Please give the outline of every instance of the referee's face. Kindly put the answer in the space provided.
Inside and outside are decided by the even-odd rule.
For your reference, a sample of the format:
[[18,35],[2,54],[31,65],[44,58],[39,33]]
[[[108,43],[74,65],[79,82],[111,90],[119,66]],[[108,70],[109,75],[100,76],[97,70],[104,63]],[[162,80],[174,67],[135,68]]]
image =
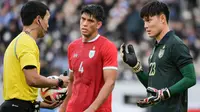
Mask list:
[[163,25],[160,21],[160,16],[158,15],[154,16],[144,17],[143,19],[144,23],[144,27],[149,37],[154,38],[155,38],[161,33],[163,26]]
[[39,31],[38,37],[40,38],[44,37],[47,32],[48,32],[49,22],[50,15],[49,11],[46,11],[46,13],[43,19],[42,18],[38,19],[39,24],[38,22],[40,30]]

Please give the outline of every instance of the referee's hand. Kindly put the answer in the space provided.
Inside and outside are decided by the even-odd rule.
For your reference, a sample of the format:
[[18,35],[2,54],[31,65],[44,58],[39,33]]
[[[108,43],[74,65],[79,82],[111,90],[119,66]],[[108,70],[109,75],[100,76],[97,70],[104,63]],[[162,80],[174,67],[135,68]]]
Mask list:
[[61,86],[66,87],[67,87],[70,81],[69,78],[67,71],[64,72],[64,73],[59,76],[59,80],[60,78],[63,82],[63,85]]
[[67,87],[70,81],[69,80],[69,76],[61,76],[63,75],[59,76],[59,78],[63,80],[63,87]]

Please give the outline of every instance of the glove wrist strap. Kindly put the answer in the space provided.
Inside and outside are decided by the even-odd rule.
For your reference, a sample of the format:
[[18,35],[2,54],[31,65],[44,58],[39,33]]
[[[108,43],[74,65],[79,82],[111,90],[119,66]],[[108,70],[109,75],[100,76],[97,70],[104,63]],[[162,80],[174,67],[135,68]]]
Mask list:
[[168,88],[165,88],[161,91],[163,91],[162,94],[162,100],[165,100],[170,98],[171,97],[170,92]]
[[140,62],[138,61],[136,65],[133,67],[132,68],[134,73],[138,73],[138,72],[142,71],[142,67]]

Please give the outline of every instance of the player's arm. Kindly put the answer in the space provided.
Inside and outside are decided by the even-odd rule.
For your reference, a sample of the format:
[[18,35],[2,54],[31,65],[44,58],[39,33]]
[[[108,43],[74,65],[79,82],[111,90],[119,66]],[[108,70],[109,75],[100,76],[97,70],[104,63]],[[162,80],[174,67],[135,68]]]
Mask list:
[[143,85],[147,88],[148,84],[148,74],[142,70],[142,66],[138,60],[137,59],[134,49],[132,45],[128,45],[128,52],[124,49],[126,49],[126,45],[124,44],[122,44],[120,50],[121,58],[122,56],[123,61],[131,67],[132,67],[134,73],[136,73],[138,78]]
[[171,95],[173,95],[184,92],[186,90],[196,84],[196,78],[194,66],[191,62],[191,64],[186,65],[182,68],[180,70],[183,76],[183,78],[178,82],[174,85],[169,88]]
[[141,71],[137,73],[136,73],[139,80],[147,89],[148,86],[148,73],[144,72],[145,71]]
[[66,112],[67,105],[70,98],[71,98],[72,92],[72,87],[74,79],[73,76],[73,72],[69,72],[69,79],[68,90],[67,95],[60,107],[59,112]]
[[117,75],[117,50],[116,46],[112,43],[111,42],[107,42],[106,44],[105,42],[101,48],[101,53],[103,66],[103,75],[102,73],[104,80],[104,84],[98,94],[98,95],[92,103],[84,112],[94,112],[101,106],[111,93],[114,87]]
[[175,44],[177,45],[173,45],[172,49],[172,53],[170,54],[172,54],[173,64],[174,62],[181,73],[183,77],[183,78],[174,85],[170,87],[169,88],[171,95],[178,94],[176,93],[181,93],[188,89],[190,87],[196,84],[196,78],[194,66],[192,61],[193,61],[191,56],[189,52],[189,48],[186,45],[182,44]]
[[108,97],[111,93],[114,87],[117,74],[117,70],[114,70],[108,69],[103,71],[103,75],[105,83],[99,93],[97,97],[93,103],[91,104],[89,108],[91,108],[95,110],[95,112]]
[[74,73],[72,69],[71,70],[72,67],[71,60],[70,59],[72,50],[73,52],[73,47],[71,43],[68,47],[67,58],[68,56],[67,60],[68,58],[69,70],[69,78],[68,91],[67,95],[60,107],[59,112],[66,112],[67,105],[70,98],[71,98],[72,92],[72,87],[74,80]]

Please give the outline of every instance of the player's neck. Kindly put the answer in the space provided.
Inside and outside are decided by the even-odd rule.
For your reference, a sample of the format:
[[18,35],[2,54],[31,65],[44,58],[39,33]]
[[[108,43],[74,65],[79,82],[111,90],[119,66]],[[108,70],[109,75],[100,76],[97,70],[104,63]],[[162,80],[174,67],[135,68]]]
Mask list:
[[37,31],[38,33],[37,28],[39,27],[32,25],[28,26],[24,26],[23,28],[23,32],[24,32],[29,35],[29,36],[35,40],[37,39],[38,35]]
[[164,27],[164,28],[160,34],[156,37],[156,40],[159,44],[160,41],[170,30],[168,26]]
[[94,39],[98,34],[98,31],[97,33],[93,33],[90,37],[85,37],[87,36],[82,35],[82,41],[84,42],[88,42]]

